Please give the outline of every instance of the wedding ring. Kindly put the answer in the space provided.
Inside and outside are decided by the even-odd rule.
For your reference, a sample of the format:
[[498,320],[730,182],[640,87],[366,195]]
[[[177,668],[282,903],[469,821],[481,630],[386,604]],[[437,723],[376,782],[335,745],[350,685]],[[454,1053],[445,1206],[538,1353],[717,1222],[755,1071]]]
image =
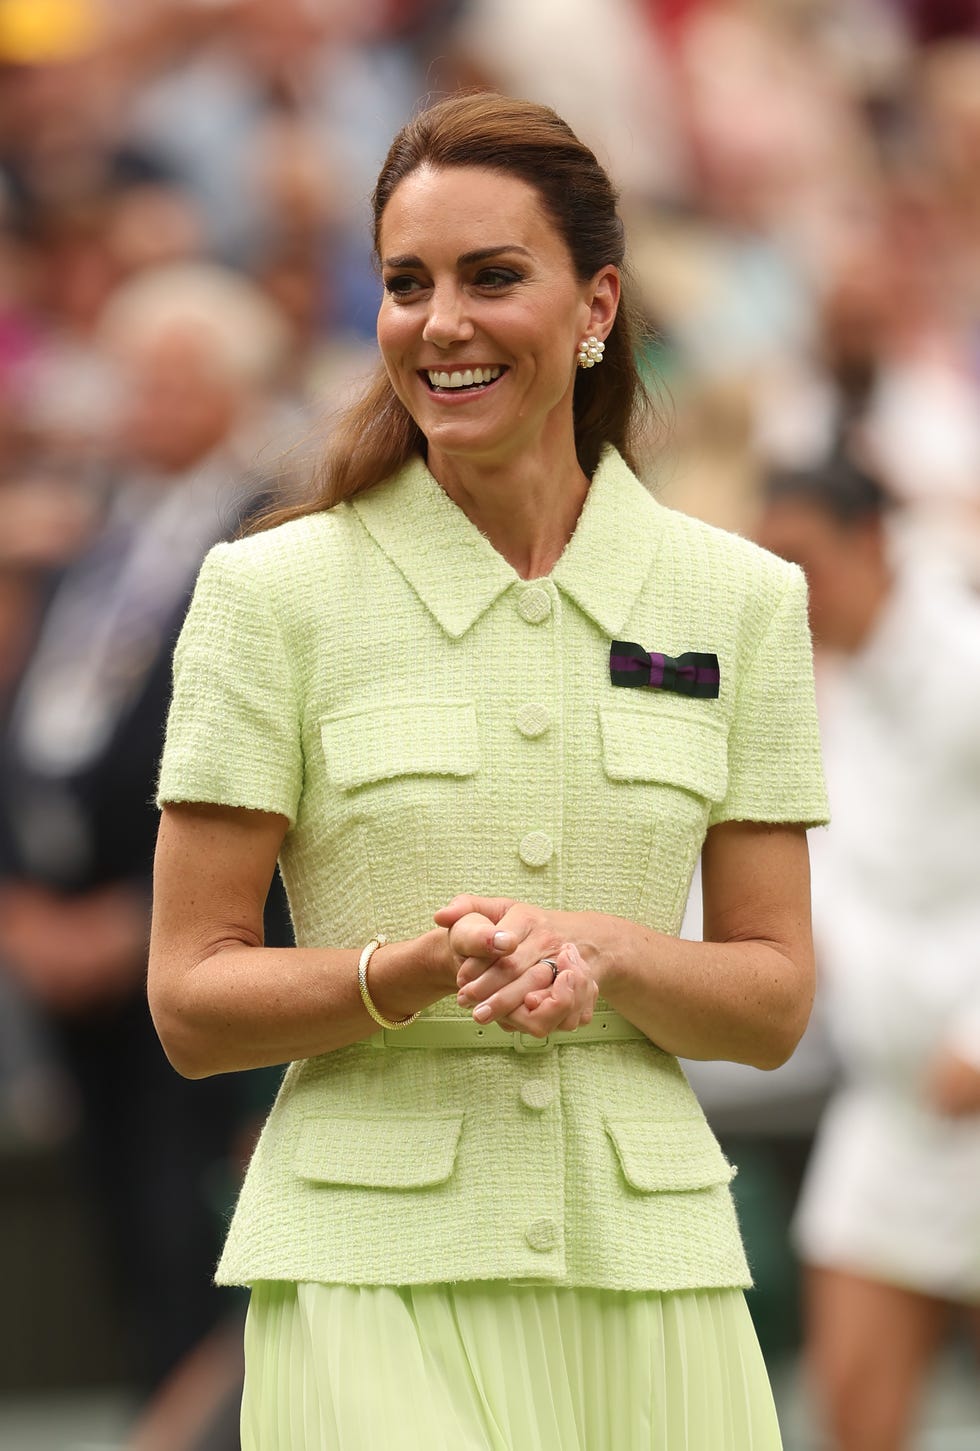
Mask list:
[[554,983],[559,973],[559,969],[556,961],[548,958],[544,958],[539,960],[551,967],[552,973],[552,982]]

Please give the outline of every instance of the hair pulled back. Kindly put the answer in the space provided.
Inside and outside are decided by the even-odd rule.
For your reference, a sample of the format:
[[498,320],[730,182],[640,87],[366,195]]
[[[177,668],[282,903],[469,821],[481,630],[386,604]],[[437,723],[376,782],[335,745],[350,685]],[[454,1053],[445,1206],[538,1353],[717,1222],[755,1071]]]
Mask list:
[[[625,269],[625,234],[617,209],[617,193],[595,155],[551,108],[491,92],[454,95],[419,113],[397,133],[380,172],[372,198],[375,257],[379,259],[380,232],[386,205],[400,183],[420,168],[481,167],[517,176],[535,189],[546,212],[566,244],[579,280],[588,280],[606,264]],[[267,527],[329,507],[385,479],[405,464],[414,453],[425,453],[425,438],[395,393],[381,365],[363,393],[338,419],[332,430],[319,482],[312,498],[264,517],[257,527]],[[613,444],[634,467],[633,433],[648,399],[635,361],[641,326],[627,269],[618,312],[599,367],[577,371],[573,403],[576,450],[582,469],[591,477],[604,444]]]

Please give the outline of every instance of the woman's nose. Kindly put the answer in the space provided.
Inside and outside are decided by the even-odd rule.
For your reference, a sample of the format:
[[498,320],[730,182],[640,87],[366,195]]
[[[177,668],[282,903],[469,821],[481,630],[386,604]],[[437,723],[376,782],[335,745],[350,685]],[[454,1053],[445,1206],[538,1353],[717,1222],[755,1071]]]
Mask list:
[[433,289],[422,339],[444,348],[461,341],[467,341],[473,336],[474,330],[465,305],[465,298],[457,288]]

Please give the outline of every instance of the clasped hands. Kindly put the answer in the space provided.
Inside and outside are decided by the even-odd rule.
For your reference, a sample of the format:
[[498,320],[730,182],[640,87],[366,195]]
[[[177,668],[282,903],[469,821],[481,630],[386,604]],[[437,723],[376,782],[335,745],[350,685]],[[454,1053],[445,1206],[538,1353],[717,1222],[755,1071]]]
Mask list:
[[[556,1031],[569,1032],[591,1021],[600,987],[576,943],[567,939],[572,923],[567,914],[552,913],[511,899],[459,895],[434,914],[436,924],[448,930],[449,947],[457,967],[458,1005],[472,1008],[474,1020],[483,1023],[495,1022],[502,1028],[542,1038]],[[544,958],[555,962],[558,974],[554,974]]]

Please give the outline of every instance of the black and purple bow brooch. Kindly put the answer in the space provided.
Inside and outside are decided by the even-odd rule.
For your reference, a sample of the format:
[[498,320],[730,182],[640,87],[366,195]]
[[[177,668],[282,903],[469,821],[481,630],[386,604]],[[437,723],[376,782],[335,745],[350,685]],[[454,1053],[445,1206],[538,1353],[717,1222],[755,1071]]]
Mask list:
[[613,640],[610,649],[610,682],[615,686],[656,688],[694,697],[712,699],[719,697],[720,681],[719,661],[716,654],[687,652],[675,658],[658,652],[648,652],[636,643]]

